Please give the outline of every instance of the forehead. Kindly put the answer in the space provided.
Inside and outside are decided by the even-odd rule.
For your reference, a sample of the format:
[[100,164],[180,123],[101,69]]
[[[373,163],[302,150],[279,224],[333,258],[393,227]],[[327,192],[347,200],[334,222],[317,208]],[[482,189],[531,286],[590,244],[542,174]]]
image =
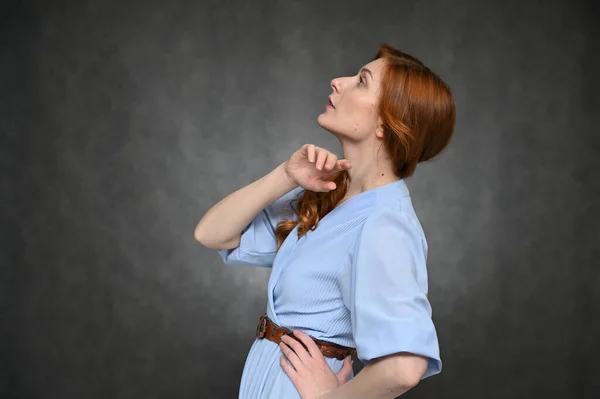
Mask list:
[[372,61],[362,67],[368,69],[372,72],[373,76],[373,77],[376,81],[381,76],[383,65],[384,67],[384,62],[383,58],[379,58],[379,59]]

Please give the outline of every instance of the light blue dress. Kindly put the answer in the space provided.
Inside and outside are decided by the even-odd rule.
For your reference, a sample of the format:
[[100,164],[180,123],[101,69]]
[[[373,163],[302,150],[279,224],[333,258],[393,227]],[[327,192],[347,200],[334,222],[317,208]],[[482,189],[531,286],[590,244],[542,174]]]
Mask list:
[[[217,251],[226,264],[271,267],[266,314],[278,325],[300,330],[313,337],[356,348],[359,360],[365,364],[377,357],[404,351],[428,357],[428,368],[423,378],[439,373],[442,367],[436,330],[432,321],[432,309],[427,298],[428,284],[426,264],[428,246],[424,233],[413,207],[405,180],[398,180],[361,193],[342,203],[320,220],[316,228],[298,240],[297,227],[289,234],[278,252],[274,229],[279,221],[288,217],[296,218],[289,206],[289,200],[301,194],[301,187],[292,190],[261,211],[244,230],[238,248]],[[295,387],[278,362],[282,352],[277,344],[266,339],[256,339],[250,348],[241,379],[239,398],[246,399],[268,398],[273,399],[301,398]],[[341,369],[344,361],[324,357],[335,374]]]

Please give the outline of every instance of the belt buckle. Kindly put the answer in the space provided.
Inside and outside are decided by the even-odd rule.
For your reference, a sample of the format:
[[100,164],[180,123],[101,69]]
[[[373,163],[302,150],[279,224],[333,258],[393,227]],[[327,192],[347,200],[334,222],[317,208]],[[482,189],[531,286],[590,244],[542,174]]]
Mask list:
[[263,338],[266,332],[267,318],[266,314],[261,316],[258,325],[257,324],[256,334],[258,338]]

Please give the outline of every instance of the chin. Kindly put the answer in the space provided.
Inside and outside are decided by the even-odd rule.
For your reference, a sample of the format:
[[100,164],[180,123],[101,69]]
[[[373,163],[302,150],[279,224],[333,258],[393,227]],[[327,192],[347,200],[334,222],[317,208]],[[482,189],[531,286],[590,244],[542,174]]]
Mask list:
[[317,122],[320,127],[326,130],[330,131],[330,127],[331,127],[327,120],[326,113],[321,113],[317,118]]
[[335,130],[331,124],[326,121],[323,120],[327,118],[321,118],[322,113],[318,118],[317,116],[317,122],[320,127],[336,137],[340,138],[340,134]]
[[327,130],[330,130],[327,128],[331,126],[331,121],[328,120],[327,112],[322,112],[324,113],[319,114],[317,118],[317,123],[323,128]]

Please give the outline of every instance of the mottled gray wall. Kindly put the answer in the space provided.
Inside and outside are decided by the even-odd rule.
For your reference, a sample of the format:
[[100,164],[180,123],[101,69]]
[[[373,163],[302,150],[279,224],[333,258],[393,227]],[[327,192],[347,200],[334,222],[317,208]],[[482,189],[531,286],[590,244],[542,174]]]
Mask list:
[[268,270],[223,265],[215,252],[193,241],[193,228],[205,211],[222,197],[264,175],[308,141],[340,154],[337,140],[317,125],[316,116],[323,111],[331,77],[353,74],[374,55],[378,43],[387,42],[419,57],[450,83],[458,103],[458,123],[453,143],[439,159],[420,166],[408,183],[428,237],[430,293],[444,364],[443,373],[424,381],[405,396],[415,398],[599,398],[598,354],[599,317],[598,236],[598,82],[597,7],[590,1],[294,1],[145,1],[91,1],[3,2],[0,8],[0,83],[2,242],[0,277],[1,322],[0,393],[3,398],[234,398],[258,317],[265,311]]

